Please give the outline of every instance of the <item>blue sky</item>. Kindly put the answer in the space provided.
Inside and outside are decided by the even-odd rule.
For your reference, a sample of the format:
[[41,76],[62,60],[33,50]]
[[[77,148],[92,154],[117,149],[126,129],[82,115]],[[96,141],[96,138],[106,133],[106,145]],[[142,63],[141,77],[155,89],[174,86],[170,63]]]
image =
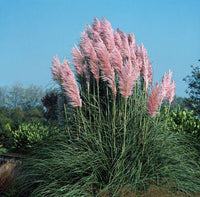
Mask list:
[[66,57],[71,61],[71,50],[74,45],[78,43],[81,33],[87,23],[92,24],[94,15],[99,19],[103,16],[110,21],[114,29],[118,27],[123,31],[128,33],[134,32],[136,38],[137,44],[143,43],[147,50],[152,64],[153,70],[154,82],[162,79],[163,73],[171,69],[177,86],[176,91],[177,96],[187,96],[184,92],[188,85],[181,80],[191,72],[190,65],[199,65],[198,59],[200,59],[200,0],[108,0],[0,0],[0,86],[10,86],[17,82],[19,82],[26,86],[31,84],[42,85],[44,88],[53,86],[53,82],[50,69],[53,55],[57,54],[61,58]]

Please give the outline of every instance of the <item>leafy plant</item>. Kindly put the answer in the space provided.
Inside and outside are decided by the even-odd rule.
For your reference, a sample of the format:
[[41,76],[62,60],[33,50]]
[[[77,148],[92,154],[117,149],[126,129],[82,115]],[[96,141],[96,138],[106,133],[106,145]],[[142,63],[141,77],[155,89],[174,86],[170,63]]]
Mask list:
[[188,89],[187,87],[186,92],[189,96],[190,97],[186,99],[186,103],[189,108],[190,109],[194,111],[195,115],[200,115],[200,67],[198,66],[191,66],[192,70],[191,75],[186,76],[183,80],[188,84]]
[[[171,130],[175,132],[180,132],[189,134],[199,138],[200,134],[200,121],[199,117],[196,116],[193,111],[190,111],[186,108],[181,109],[179,105],[178,104],[177,108],[170,112],[170,114],[168,118],[168,126],[170,129]],[[167,112],[168,110],[166,106],[165,108],[162,115],[166,118],[167,118]]]
[[[40,142],[51,134],[52,134],[52,130],[47,126],[45,126],[39,123],[26,123],[19,126],[19,129],[11,131],[11,136],[10,141],[12,142],[12,146],[19,152],[22,151],[26,151],[30,149],[34,145]],[[54,127],[54,132],[56,132],[56,130]]]

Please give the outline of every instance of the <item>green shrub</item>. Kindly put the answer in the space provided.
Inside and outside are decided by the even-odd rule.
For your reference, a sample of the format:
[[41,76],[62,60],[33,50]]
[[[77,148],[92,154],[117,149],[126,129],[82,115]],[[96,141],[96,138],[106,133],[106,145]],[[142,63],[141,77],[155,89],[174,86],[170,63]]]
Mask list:
[[[12,142],[12,147],[15,148],[17,152],[18,152],[28,151],[34,145],[39,143],[44,139],[45,139],[50,135],[52,134],[52,128],[43,125],[39,123],[23,123],[25,124],[21,124],[17,130],[13,130],[9,131],[11,132],[10,142]],[[57,132],[56,131],[55,127],[53,132]]]
[[[170,112],[168,119],[168,126],[170,129],[171,130],[175,132],[180,132],[192,135],[199,138],[200,136],[200,121],[199,117],[196,116],[193,111],[189,111],[189,110],[185,108],[181,109],[180,108],[179,104],[176,109]],[[165,107],[163,114],[164,117],[167,118],[167,107]]]

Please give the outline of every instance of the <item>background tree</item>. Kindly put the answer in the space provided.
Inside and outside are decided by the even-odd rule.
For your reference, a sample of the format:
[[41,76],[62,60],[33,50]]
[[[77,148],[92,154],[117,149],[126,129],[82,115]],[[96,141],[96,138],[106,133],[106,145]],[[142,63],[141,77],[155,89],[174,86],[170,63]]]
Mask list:
[[4,131],[5,125],[9,124],[10,125],[12,129],[18,129],[18,126],[23,123],[28,122],[38,123],[38,122],[42,123],[44,120],[44,109],[41,100],[43,96],[43,88],[39,86],[31,85],[26,88],[23,87],[21,83],[17,83],[10,87],[0,87],[0,131]]
[[185,101],[188,108],[194,111],[195,115],[200,115],[200,67],[198,66],[196,66],[196,67],[192,65],[191,67],[192,69],[191,75],[186,76],[183,80],[187,82],[188,86],[188,89],[187,87],[186,92],[189,96]]
[[6,104],[8,108],[13,109],[18,107],[22,108],[21,107],[24,101],[24,92],[25,90],[20,83],[18,83],[14,84],[11,88],[10,87],[6,95]]
[[6,98],[7,90],[8,89],[5,85],[5,87],[0,87],[0,107],[5,106],[6,102]]
[[49,121],[53,122],[57,120],[57,106],[58,94],[56,92],[52,91],[51,92],[47,92],[45,96],[41,99],[42,103],[45,108],[44,116],[47,121],[49,122]]

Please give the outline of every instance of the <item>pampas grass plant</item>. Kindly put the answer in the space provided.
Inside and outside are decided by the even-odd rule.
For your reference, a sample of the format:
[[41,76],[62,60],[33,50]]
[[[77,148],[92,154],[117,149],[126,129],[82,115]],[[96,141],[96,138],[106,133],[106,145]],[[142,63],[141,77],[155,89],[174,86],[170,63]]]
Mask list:
[[172,133],[166,129],[166,121],[162,121],[159,117],[159,109],[163,99],[168,99],[171,104],[174,96],[175,84],[171,79],[171,70],[164,78],[161,84],[156,83],[151,90],[152,78],[152,68],[146,50],[143,45],[137,47],[133,34],[126,34],[118,29],[115,33],[106,18],[101,21],[96,19],[92,27],[88,25],[81,38],[80,47],[75,47],[72,52],[74,65],[76,69],[76,79],[66,59],[63,64],[55,57],[52,70],[55,81],[60,85],[62,91],[66,93],[67,99],[71,105],[70,109],[65,109],[67,126],[67,131],[46,142],[41,147],[34,150],[30,158],[24,164],[21,179],[25,181],[18,194],[22,196],[27,193],[31,196],[88,196],[103,196],[106,192],[107,196],[122,196],[121,191],[126,188],[130,191],[146,191],[150,185],[165,186],[173,192],[178,191],[188,193],[200,191],[200,175],[199,164],[195,161],[197,154],[190,144],[188,139],[185,135]]

